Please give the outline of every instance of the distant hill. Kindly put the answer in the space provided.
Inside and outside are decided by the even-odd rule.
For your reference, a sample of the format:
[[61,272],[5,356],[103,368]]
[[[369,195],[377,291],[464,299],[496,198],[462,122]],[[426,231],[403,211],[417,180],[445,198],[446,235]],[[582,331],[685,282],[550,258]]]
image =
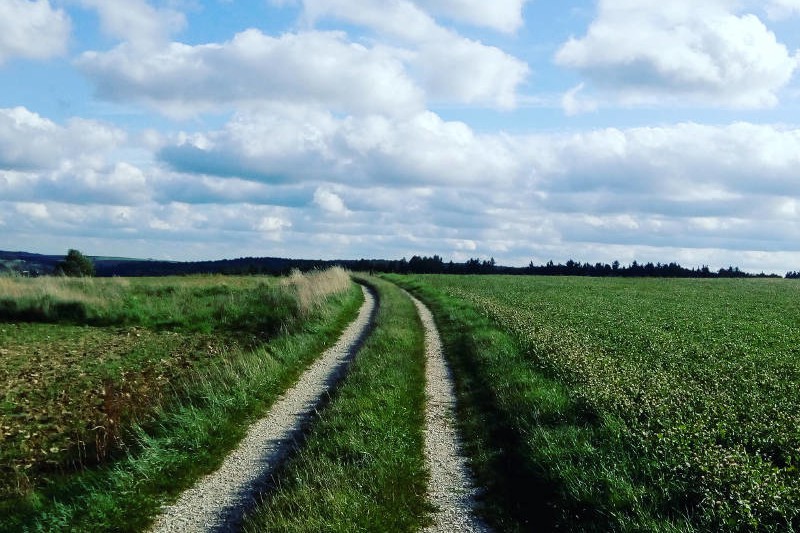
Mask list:
[[[184,262],[104,256],[87,256],[94,262],[97,276],[103,277],[118,276],[152,276],[202,274],[280,274],[287,273],[294,268],[305,270],[316,268],[323,268],[340,262],[278,258],[245,258],[210,261]],[[65,255],[47,255],[16,251],[0,251],[0,272],[14,272],[33,276],[53,274],[58,263],[64,259]]]
[[7,272],[27,273],[31,275],[42,275],[52,273],[57,263],[65,258],[63,255],[44,255],[18,251],[17,252],[5,251],[0,251],[0,273]]

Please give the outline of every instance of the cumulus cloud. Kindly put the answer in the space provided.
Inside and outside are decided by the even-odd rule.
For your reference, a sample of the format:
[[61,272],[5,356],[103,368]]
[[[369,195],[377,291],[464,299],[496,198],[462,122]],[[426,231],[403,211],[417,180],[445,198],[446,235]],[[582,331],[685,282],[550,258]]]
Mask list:
[[46,205],[42,203],[20,202],[15,205],[16,212],[24,217],[28,217],[35,220],[43,220],[49,218],[49,212]]
[[337,167],[346,163],[334,156],[333,139],[340,123],[327,111],[299,106],[273,106],[271,112],[238,113],[221,131],[199,134],[180,134],[174,144],[164,147],[160,152],[160,158],[178,171],[227,177],[237,177],[269,183],[285,183],[295,181],[319,179],[327,174],[337,174]]
[[184,27],[186,23],[184,15],[176,10],[166,8],[158,9],[152,6],[145,0],[80,0],[82,5],[97,10],[102,28],[107,34],[138,47],[151,47],[162,46],[168,42],[170,36]]
[[279,217],[271,216],[267,217],[263,217],[255,224],[254,229],[261,233],[274,235],[281,232],[284,228],[288,228],[292,226],[291,222]]
[[[167,10],[157,11],[142,0],[137,0],[129,10],[128,3],[81,0],[99,11],[104,28],[124,41],[121,45],[107,52],[85,52],[75,63],[95,83],[99,97],[112,101],[145,104],[176,117],[194,116],[200,113],[252,106],[268,100],[319,105],[344,113],[407,115],[424,109],[426,100],[475,104],[507,109],[516,106],[518,89],[530,73],[527,64],[496,47],[472,40],[439,25],[428,13],[409,0],[305,0],[304,17],[310,26],[327,17],[377,31],[381,37],[371,46],[353,40],[344,32],[310,30],[273,37],[254,29],[244,30],[227,42],[196,45],[168,42],[168,37],[185,21],[178,13]],[[480,11],[475,3],[466,2],[473,14]],[[446,10],[448,1],[439,6]]]
[[77,158],[92,159],[113,149],[125,140],[125,134],[121,130],[96,121],[80,119],[73,119],[67,122],[66,126],[61,126],[23,107],[0,109],[0,169],[12,170],[29,169],[50,169],[58,167],[64,160]]
[[598,16],[583,38],[571,38],[557,53],[556,60],[559,65],[576,69],[600,89],[617,96],[623,104],[678,104],[695,103],[738,108],[761,108],[778,104],[778,93],[790,80],[798,65],[798,55],[792,55],[758,17],[752,14],[739,15],[729,0],[714,0],[700,4],[691,0],[679,0],[667,3],[654,4],[621,0],[600,0]]
[[327,188],[319,187],[314,194],[313,203],[326,212],[337,215],[349,215],[350,213],[341,197],[338,194]]
[[[795,250],[800,217],[800,187],[794,170],[800,166],[800,130],[789,127],[744,123],[716,126],[687,123],[661,127],[611,128],[571,134],[513,135],[479,135],[463,123],[445,121],[429,111],[406,119],[379,117],[337,117],[327,112],[277,108],[241,115],[216,133],[185,134],[160,155],[178,172],[198,172],[204,180],[231,180],[237,187],[249,180],[264,189],[259,198],[279,197],[278,189],[294,189],[288,209],[295,213],[290,235],[305,241],[325,234],[321,245],[335,257],[338,249],[363,250],[369,256],[385,249],[469,255],[534,258],[534,251],[549,250],[547,259],[576,257],[563,250],[594,250],[598,243],[647,251],[645,256],[664,261],[681,259],[674,255],[655,256],[654,249]],[[209,165],[194,169],[198,152]],[[593,255],[586,260],[604,260],[606,255]]]
[[0,65],[11,58],[17,57],[37,59],[44,59],[65,53],[71,29],[70,20],[63,10],[53,8],[47,0],[4,0],[0,5]]
[[417,4],[437,13],[442,14],[455,20],[462,21],[473,25],[486,27],[509,33],[516,31],[524,24],[523,15],[523,8],[527,0],[494,0],[490,2],[483,0],[416,0]]
[[[526,151],[534,169],[536,188],[548,193],[610,192],[618,197],[624,195],[634,199],[638,195],[648,195],[656,200],[695,203],[701,205],[738,199],[742,196],[756,194],[793,197],[800,193],[800,185],[795,176],[795,170],[800,162],[800,130],[776,126],[737,123],[722,127],[687,123],[664,127],[647,127],[624,130],[613,128],[569,135],[527,137],[520,149]],[[632,202],[632,210],[648,211],[647,203]],[[746,202],[734,204],[742,207]]]
[[794,200],[800,193],[794,170],[800,162],[800,130],[781,127],[740,123],[719,127],[688,123],[658,128],[608,129],[578,134],[527,138],[520,149],[527,151],[533,172],[523,195],[530,200],[524,212],[545,213],[556,235],[548,244],[602,243],[621,246],[640,247],[766,251],[797,251],[799,219]]
[[181,116],[207,111],[254,105],[267,101],[321,105],[340,112],[403,114],[422,108],[421,90],[406,75],[402,63],[388,50],[378,47],[370,48],[350,42],[342,32],[309,32],[272,37],[252,28],[240,33],[227,43],[192,46],[174,43],[157,51],[142,53],[125,43],[108,52],[85,52],[76,64],[97,84],[99,96],[114,101],[132,101],[147,104],[166,113]]
[[768,15],[771,19],[784,19],[795,15],[800,14],[800,0],[769,0],[767,3],[765,8]]
[[417,57],[413,64],[419,71],[430,96],[433,100],[475,104],[487,104],[503,109],[512,109],[517,105],[517,90],[529,74],[529,68],[525,63],[507,54],[498,48],[489,46],[464,38],[454,38],[444,41],[434,41],[423,43],[419,48]]
[[476,134],[465,123],[444,121],[435,113],[423,112],[407,118],[390,118],[378,115],[338,118],[324,111],[274,106],[267,111],[239,115],[222,130],[204,135],[185,135],[161,151],[161,158],[177,171],[245,178],[271,183],[301,182],[311,180],[356,183],[390,183],[400,187],[434,183],[445,184],[505,183],[517,170],[517,163],[503,138]]
[[438,24],[434,18],[417,4],[431,4],[447,12],[459,6],[465,8],[464,15],[477,17],[480,12],[488,9],[502,18],[509,8],[519,2],[501,2],[501,10],[495,10],[498,6],[462,0],[414,3],[408,0],[303,0],[305,16],[310,23],[326,18],[341,20],[377,31],[383,38],[392,37],[401,41],[408,51],[399,55],[417,77],[431,99],[437,101],[478,104],[507,109],[516,106],[518,88],[527,78],[530,70],[526,63],[495,47],[465,37]]
[[58,199],[79,204],[93,203],[126,204],[144,202],[150,195],[148,182],[142,170],[127,162],[114,160],[114,151],[124,145],[127,137],[121,130],[96,121],[72,119],[62,126],[21,107],[0,110],[0,195],[7,200],[25,201]]

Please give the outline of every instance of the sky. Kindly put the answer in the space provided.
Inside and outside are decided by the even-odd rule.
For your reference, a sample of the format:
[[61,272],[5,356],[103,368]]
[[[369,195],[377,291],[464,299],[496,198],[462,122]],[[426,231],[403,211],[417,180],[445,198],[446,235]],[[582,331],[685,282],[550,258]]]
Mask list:
[[318,259],[397,258],[437,254],[448,260],[494,257],[499,264],[518,266],[549,261],[656,262],[783,273],[800,265],[800,0],[233,0],[0,0],[0,249],[57,254],[74,247],[89,255],[186,260],[266,256]]

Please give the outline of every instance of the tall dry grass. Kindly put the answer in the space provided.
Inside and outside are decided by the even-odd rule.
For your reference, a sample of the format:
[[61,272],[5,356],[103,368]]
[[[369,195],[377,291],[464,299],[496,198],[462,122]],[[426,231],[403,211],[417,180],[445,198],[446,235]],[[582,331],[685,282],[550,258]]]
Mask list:
[[32,302],[47,300],[54,302],[66,302],[77,303],[97,308],[104,308],[108,306],[109,301],[119,294],[125,286],[126,281],[118,280],[97,280],[90,278],[43,277],[35,278],[11,277],[0,277],[0,299],[21,302],[25,301]]
[[350,287],[350,277],[348,272],[340,267],[333,267],[322,271],[316,270],[304,273],[296,269],[292,271],[290,275],[282,281],[282,285],[294,292],[301,313],[308,313],[323,304],[328,297],[332,295],[346,292]]

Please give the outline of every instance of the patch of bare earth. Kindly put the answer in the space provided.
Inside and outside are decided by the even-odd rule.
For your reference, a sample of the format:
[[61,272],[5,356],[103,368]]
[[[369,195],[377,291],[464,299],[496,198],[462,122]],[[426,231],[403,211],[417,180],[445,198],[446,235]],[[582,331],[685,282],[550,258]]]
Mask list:
[[444,358],[441,341],[432,315],[425,305],[415,298],[411,297],[416,306],[425,330],[426,356],[426,394],[427,400],[425,438],[425,454],[430,474],[428,498],[437,509],[433,516],[434,523],[425,530],[429,532],[490,532],[488,526],[474,513],[476,490],[464,456],[461,452],[462,446],[455,424],[455,398],[452,376]]

